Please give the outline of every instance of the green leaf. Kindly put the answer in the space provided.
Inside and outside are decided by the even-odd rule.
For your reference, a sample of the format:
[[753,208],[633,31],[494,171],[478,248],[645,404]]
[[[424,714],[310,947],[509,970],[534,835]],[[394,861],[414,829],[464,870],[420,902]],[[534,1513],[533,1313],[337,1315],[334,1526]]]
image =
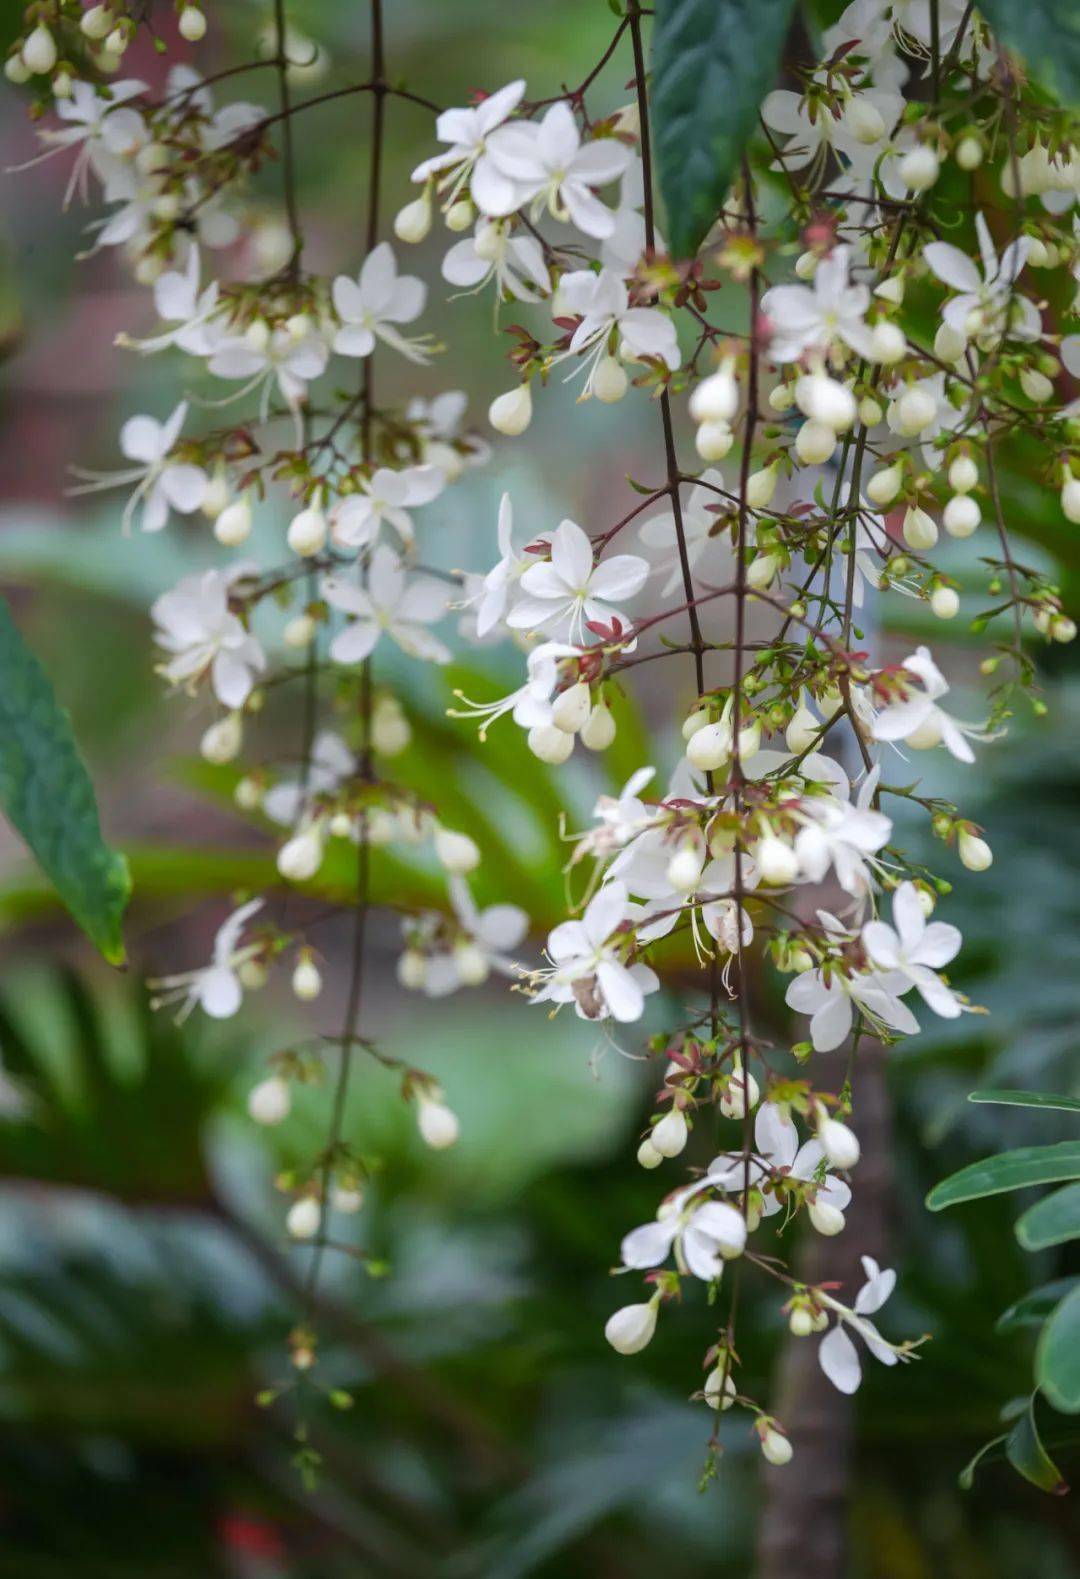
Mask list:
[[1080,1112],[1080,1099],[1050,1093],[1000,1089],[984,1090],[969,1093],[968,1100],[973,1103],[1018,1106]]
[[0,599],[0,807],[26,842],[72,915],[109,962],[119,966],[125,959],[120,923],[132,888],[125,858],[103,843],[93,786],[78,750],[68,716],[58,705],[48,677],[19,634],[5,603]]
[[1002,1434],[983,1444],[977,1451],[958,1476],[958,1484],[961,1490],[970,1490],[973,1484],[975,1472],[982,1459],[1001,1446],[1007,1441],[1006,1435]]
[[1016,1238],[1023,1248],[1033,1251],[1062,1243],[1080,1236],[1080,1183],[1071,1183],[1038,1201],[1019,1218],[1015,1226]]
[[1005,1310],[995,1324],[995,1331],[1006,1333],[1032,1326],[1040,1327],[1065,1295],[1080,1282],[1075,1276],[1054,1280],[1028,1293]]
[[1034,1415],[1035,1400],[1037,1395],[1033,1394],[1026,1409],[1016,1422],[1005,1443],[1005,1455],[1012,1467],[1027,1480],[1042,1490],[1058,1495],[1064,1495],[1069,1489],[1059,1470],[1047,1454],[1039,1435]]
[[667,212],[667,238],[674,257],[692,257],[722,206],[747,143],[756,126],[761,101],[774,85],[794,0],[657,0],[653,38],[651,100],[659,181]]
[[1064,1413],[1080,1413],[1080,1285],[1064,1298],[1051,1314],[1040,1336],[1036,1351],[1035,1372],[1037,1383],[1050,1404]]
[[925,1198],[928,1209],[935,1211],[964,1202],[1032,1185],[1052,1183],[1080,1178],[1080,1141],[1068,1141],[1045,1146],[1020,1148],[993,1156],[966,1167],[937,1184]]
[[1063,103],[1072,105],[1080,102],[1080,11],[1073,0],[1025,0],[1019,5],[1016,0],[980,0],[980,9],[1002,43],[1022,57],[1029,71],[1038,83],[1053,90]]

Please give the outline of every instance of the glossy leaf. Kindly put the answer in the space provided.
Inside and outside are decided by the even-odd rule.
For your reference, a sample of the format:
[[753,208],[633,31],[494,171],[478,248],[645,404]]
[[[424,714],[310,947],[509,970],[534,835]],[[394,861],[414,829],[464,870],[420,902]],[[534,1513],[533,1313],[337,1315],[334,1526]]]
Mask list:
[[1066,1493],[1069,1489],[1059,1470],[1047,1453],[1039,1435],[1034,1412],[1036,1394],[1033,1394],[1027,1407],[1017,1420],[1005,1442],[1005,1455],[1009,1462],[1023,1477],[1043,1491],[1058,1495]]
[[1049,1093],[1002,1089],[983,1090],[969,1093],[968,1100],[972,1103],[1029,1107],[1065,1111],[1080,1112],[1080,1099]]
[[1016,1238],[1025,1249],[1036,1250],[1063,1243],[1080,1236],[1080,1182],[1069,1184],[1038,1201],[1021,1216],[1015,1226]]
[[999,1317],[994,1329],[1002,1334],[1029,1327],[1041,1327],[1060,1301],[1072,1288],[1080,1283],[1080,1278],[1066,1278],[1054,1280],[1028,1293],[1008,1307]]
[[1073,0],[1007,0],[980,0],[980,10],[1004,44],[1021,56],[1027,68],[1036,81],[1054,91],[1064,104],[1080,104],[1080,11]]
[[130,895],[131,881],[126,860],[103,842],[93,786],[77,747],[68,716],[58,705],[48,677],[16,628],[5,603],[0,599],[0,808],[31,850],[70,913],[109,962],[119,966],[125,959],[120,923]]
[[925,1198],[928,1208],[935,1211],[964,1202],[1033,1185],[1053,1183],[1080,1178],[1080,1141],[1067,1141],[1045,1146],[1020,1148],[993,1156],[965,1167],[936,1185]]
[[794,0],[657,0],[653,45],[651,99],[659,180],[667,214],[667,239],[674,257],[692,257],[722,206],[746,146],[756,126],[760,104],[774,84]]
[[1066,1413],[1080,1413],[1080,1285],[1065,1297],[1050,1315],[1040,1337],[1036,1353],[1036,1379],[1047,1400],[1057,1409]]

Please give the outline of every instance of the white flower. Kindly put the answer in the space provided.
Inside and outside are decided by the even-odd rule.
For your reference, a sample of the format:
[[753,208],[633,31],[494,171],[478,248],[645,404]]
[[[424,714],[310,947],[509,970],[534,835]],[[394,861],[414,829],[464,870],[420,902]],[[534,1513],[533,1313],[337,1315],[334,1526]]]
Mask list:
[[106,92],[99,91],[98,85],[82,80],[74,80],[68,98],[54,98],[53,108],[64,126],[40,130],[39,136],[49,151],[16,169],[25,169],[66,148],[79,147],[63,197],[63,207],[67,208],[76,190],[83,202],[87,200],[88,173],[92,171],[102,182],[113,167],[113,161],[124,156],[146,138],[145,123],[141,114],[132,108],[123,108],[126,102],[146,91],[146,84],[133,78],[109,83]]
[[412,173],[413,182],[424,182],[445,172],[453,172],[452,176],[439,182],[440,191],[450,187],[447,203],[453,203],[468,179],[473,200],[483,214],[508,215],[517,205],[517,190],[514,184],[494,163],[488,151],[488,138],[514,111],[524,95],[526,83],[520,78],[492,94],[480,99],[476,105],[445,110],[436,119],[436,135],[439,141],[450,145],[445,151],[422,162]]
[[[644,192],[643,166],[641,158],[633,157],[621,179],[618,204],[613,216],[614,227],[611,233],[602,240],[599,258],[604,269],[610,269],[623,278],[631,277],[646,248],[646,228],[643,214]],[[665,250],[663,239],[657,232],[654,240],[659,251]]]
[[334,638],[329,648],[332,660],[345,664],[359,663],[369,656],[384,632],[408,654],[441,664],[449,661],[450,651],[425,628],[444,616],[448,605],[446,587],[433,577],[422,575],[409,580],[399,559],[388,545],[379,545],[372,556],[366,587],[328,575],[322,582],[322,593],[328,604],[351,616],[350,622]]
[[210,373],[227,380],[248,380],[243,389],[233,398],[239,399],[262,386],[260,420],[265,422],[269,414],[269,403],[275,385],[290,408],[295,411],[306,399],[308,384],[325,370],[329,355],[325,342],[313,330],[298,337],[282,324],[262,335],[230,335],[216,341],[208,365]]
[[130,470],[104,474],[73,468],[76,475],[87,480],[69,491],[75,495],[95,492],[134,482],[138,484],[125,506],[122,521],[124,532],[129,531],[135,510],[142,504],[140,523],[142,531],[155,532],[165,527],[171,507],[186,515],[200,507],[207,487],[207,476],[202,468],[192,464],[172,461],[170,455],[179,437],[189,405],[183,400],[163,424],[151,416],[138,416],[127,419],[120,432],[119,445],[124,456],[139,464]]
[[194,244],[190,249],[186,266],[181,270],[170,270],[160,275],[154,285],[154,302],[159,316],[174,326],[159,335],[136,341],[121,334],[117,342],[145,353],[155,352],[173,345],[192,356],[210,356],[222,341],[211,321],[218,310],[219,290],[217,281],[213,280],[200,291],[200,250]]
[[427,291],[423,281],[414,276],[398,275],[395,255],[389,243],[382,242],[365,259],[356,282],[343,274],[335,278],[332,288],[333,305],[342,325],[333,338],[332,349],[340,355],[363,358],[371,354],[378,338],[413,362],[424,363],[428,355],[417,340],[408,340],[392,326],[413,322],[424,309]]
[[[710,467],[703,472],[699,481],[690,490],[682,504],[682,527],[688,562],[692,570],[714,539],[712,535],[719,521],[717,507],[723,508],[724,502],[719,492],[723,487],[723,479],[719,470]],[[682,586],[682,568],[674,512],[669,508],[647,518],[640,528],[640,541],[650,548],[666,551],[664,561],[656,568],[670,572],[660,592],[666,597]]]
[[721,1276],[725,1260],[738,1256],[745,1246],[747,1232],[745,1216],[731,1204],[714,1200],[700,1201],[693,1199],[712,1182],[707,1176],[701,1183],[679,1192],[664,1204],[656,1221],[645,1224],[629,1232],[622,1240],[620,1254],[624,1265],[637,1271],[661,1265],[674,1246],[677,1265],[702,1281],[710,1282]]
[[428,958],[423,987],[428,996],[437,997],[453,992],[460,986],[478,984],[492,968],[504,976],[517,975],[517,965],[511,954],[522,942],[528,930],[529,919],[525,911],[513,904],[498,903],[479,910],[463,877],[449,878],[448,887],[452,907],[461,931],[452,948],[434,953]]
[[505,215],[531,199],[536,217],[546,204],[555,219],[572,223],[585,234],[599,239],[613,234],[615,217],[591,190],[621,177],[632,157],[628,147],[613,138],[597,139],[582,146],[581,137],[573,112],[563,100],[551,106],[539,122],[518,122],[501,128],[488,140],[488,152],[498,171],[512,183],[512,189],[498,205],[485,209],[494,215]]
[[587,854],[599,857],[621,848],[650,825],[657,813],[657,809],[646,805],[640,798],[640,793],[651,781],[655,775],[655,767],[647,766],[636,770],[616,797],[603,794],[598,797],[593,814],[599,821],[599,826],[585,835],[576,847],[574,859],[578,860]]
[[414,530],[407,510],[430,502],[442,492],[446,483],[445,473],[438,465],[427,464],[395,470],[384,467],[377,468],[371,477],[359,479],[360,492],[347,495],[337,503],[332,512],[332,536],[336,545],[357,549],[365,547],[375,541],[384,522],[393,527],[402,543],[408,545],[414,541]]
[[852,285],[848,279],[850,254],[848,247],[838,246],[818,264],[812,285],[783,285],[774,287],[764,294],[761,305],[772,329],[768,355],[775,362],[782,363],[796,360],[808,352],[827,354],[837,340],[862,357],[873,360],[873,337],[864,320],[870,301],[869,288],[864,284]]
[[962,940],[959,930],[947,922],[927,922],[914,884],[906,881],[896,890],[893,900],[893,927],[879,920],[868,921],[862,929],[862,942],[874,964],[905,984],[899,990],[906,993],[912,986],[934,1012],[945,1018],[957,1018],[963,1008],[955,994],[941,981],[935,971],[951,962],[959,950]]
[[[814,1186],[806,1195],[809,1210],[814,1214],[822,1209],[842,1213],[851,1201],[851,1189],[847,1183],[830,1173],[823,1148],[815,1137],[800,1144],[797,1129],[787,1110],[767,1100],[761,1104],[755,1117],[754,1131],[755,1149],[749,1164],[749,1183],[761,1193],[761,1214],[771,1216],[785,1208],[785,1192],[779,1186],[788,1178]],[[747,1174],[746,1159],[742,1153],[723,1153],[711,1162],[706,1178],[726,1190],[743,1190]]]
[[597,1019],[609,1015],[621,1022],[637,1021],[644,1011],[644,997],[660,986],[655,973],[642,963],[627,967],[623,959],[625,935],[624,926],[634,912],[623,883],[613,882],[600,889],[588,905],[581,919],[562,922],[549,935],[546,951],[553,967],[542,990],[536,993],[533,1001],[574,1002],[579,1018]]
[[264,900],[257,898],[241,906],[228,917],[216,934],[213,946],[211,963],[202,969],[161,978],[148,984],[153,988],[165,989],[164,996],[156,1001],[155,1006],[182,999],[182,1006],[178,1018],[184,1020],[197,1004],[214,1019],[228,1018],[236,1013],[242,1003],[242,988],[237,973],[238,967],[259,952],[259,944],[242,945],[240,939],[247,921],[263,906]]
[[528,235],[517,236],[511,233],[509,222],[482,218],[477,221],[474,237],[466,237],[452,245],[444,257],[441,273],[448,282],[465,290],[480,289],[490,278],[494,278],[498,297],[506,295],[521,301],[534,302],[550,292],[550,277],[539,241]]
[[864,1255],[861,1259],[866,1281],[856,1297],[854,1307],[849,1310],[827,1294],[820,1295],[822,1302],[837,1315],[837,1323],[822,1339],[818,1353],[819,1363],[826,1376],[842,1393],[853,1394],[861,1383],[861,1368],[857,1349],[847,1332],[846,1326],[858,1333],[876,1359],[888,1366],[894,1366],[904,1354],[884,1340],[867,1316],[881,1309],[895,1288],[896,1273],[890,1269],[881,1270],[873,1258]]
[[913,684],[908,685],[904,699],[889,702],[873,719],[872,731],[875,739],[888,742],[903,741],[915,749],[926,749],[942,743],[956,759],[971,764],[975,759],[967,737],[982,740],[992,738],[976,726],[957,721],[938,705],[938,699],[947,694],[949,687],[926,647],[922,646],[904,660],[902,667],[906,673],[922,683],[922,691],[916,690]]
[[488,728],[499,718],[510,712],[519,727],[530,730],[551,725],[553,709],[551,698],[559,677],[560,659],[580,656],[582,650],[564,643],[546,642],[532,648],[527,659],[528,678],[525,683],[509,694],[490,703],[474,703],[460,692],[454,692],[456,698],[467,703],[466,709],[451,711],[450,716],[482,720],[478,735],[484,741]]
[[615,604],[637,595],[647,578],[649,567],[645,559],[632,555],[616,555],[594,566],[592,544],[582,528],[570,520],[564,520],[552,535],[550,560],[532,564],[520,577],[522,596],[506,617],[507,624],[515,629],[534,630],[553,625],[561,632],[568,632],[572,640],[581,640],[584,622],[609,624],[616,618],[628,623]]
[[631,356],[658,358],[673,370],[679,368],[681,359],[674,324],[665,312],[657,308],[630,307],[627,286],[609,269],[598,273],[583,269],[566,275],[560,280],[558,300],[564,312],[581,318],[563,358],[594,348],[584,394],[590,394],[597,367],[606,355],[609,338],[614,330]]
[[887,816],[872,809],[870,804],[879,776],[879,769],[874,769],[864,782],[855,805],[832,796],[807,796],[799,803],[798,814],[805,824],[796,835],[794,849],[799,862],[800,876],[812,882],[822,882],[829,867],[833,866],[839,886],[855,898],[867,892],[870,880],[867,858],[877,853],[889,841],[893,825]]
[[942,242],[931,243],[924,248],[924,258],[936,276],[959,294],[947,302],[942,310],[944,322],[967,339],[999,331],[1004,327],[1003,319],[1013,308],[1018,315],[1010,330],[1018,339],[1038,339],[1041,332],[1040,314],[1034,304],[1014,291],[1015,282],[1024,266],[1030,246],[1030,237],[1022,236],[1009,243],[999,259],[983,215],[978,213],[975,220],[982,264],[981,276],[976,264],[958,247]]
[[516,550],[512,540],[513,526],[512,502],[508,492],[501,496],[497,526],[497,537],[500,559],[484,578],[476,619],[477,636],[482,639],[504,619],[512,595],[526,569],[535,562],[534,558]]
[[155,641],[171,655],[160,671],[173,685],[196,680],[209,670],[211,684],[217,698],[228,708],[240,709],[253,689],[256,674],[265,669],[266,659],[260,644],[229,607],[229,589],[238,571],[228,574],[215,570],[187,577],[156,599],[150,610],[156,626]]
[[[837,119],[819,103],[812,104],[804,97],[790,90],[779,89],[767,94],[761,106],[761,117],[769,128],[790,139],[773,165],[774,169],[796,172],[817,164],[831,147],[849,157],[863,149],[844,115]],[[891,132],[903,110],[904,102],[900,94],[880,88],[871,88],[860,91],[859,99],[873,106],[880,116],[883,127],[882,136]]]
[[333,793],[358,770],[356,758],[341,737],[333,731],[325,730],[319,732],[314,739],[306,773],[303,777],[282,780],[267,791],[262,800],[262,810],[269,819],[283,826],[294,826],[314,797]]
[[[832,961],[828,966],[798,974],[788,986],[784,1001],[797,1012],[811,1016],[810,1033],[815,1051],[829,1051],[839,1046],[851,1033],[855,1008],[872,1022],[903,1034],[915,1034],[919,1028],[917,1020],[899,999],[908,989],[903,976],[892,972],[853,973]],[[819,911],[819,918],[830,941],[840,943],[850,941],[850,936],[835,918]]]

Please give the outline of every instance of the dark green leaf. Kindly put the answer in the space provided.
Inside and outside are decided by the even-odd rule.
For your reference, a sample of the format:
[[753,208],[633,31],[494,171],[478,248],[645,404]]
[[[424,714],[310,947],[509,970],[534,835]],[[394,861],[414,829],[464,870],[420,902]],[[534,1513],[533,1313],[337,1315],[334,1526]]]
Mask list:
[[4,602],[0,599],[0,808],[29,846],[69,911],[110,963],[120,965],[125,959],[120,923],[132,888],[126,860],[103,842],[93,787],[78,750],[67,714],[58,705],[47,676],[22,639]]
[[1080,1280],[1068,1277],[1054,1280],[1027,1294],[1006,1309],[997,1320],[994,1330],[1005,1333],[1031,1326],[1040,1327],[1062,1299]]
[[722,205],[757,120],[760,103],[774,84],[794,0],[657,0],[653,45],[651,98],[659,181],[667,212],[667,238],[674,257],[692,257]]
[[1015,1226],[1017,1240],[1025,1249],[1036,1250],[1063,1243],[1080,1236],[1080,1183],[1071,1183],[1038,1201],[1020,1217]]
[[974,1480],[975,1471],[982,1459],[1001,1446],[1007,1441],[1006,1435],[1000,1435],[983,1444],[977,1451],[958,1476],[958,1484],[962,1490],[970,1490]]
[[1060,1496],[1068,1491],[1068,1486],[1057,1467],[1049,1457],[1041,1441],[1034,1416],[1035,1397],[1034,1393],[1028,1406],[1016,1422],[1005,1443],[1005,1453],[1009,1462],[1018,1473],[1040,1489]]
[[1080,103],[1080,9],[1073,0],[980,0],[980,9],[1002,43],[1019,54],[1036,81],[1054,91],[1064,104]]
[[1032,1185],[1052,1183],[1080,1178],[1080,1141],[1069,1141],[1045,1146],[1020,1148],[993,1156],[964,1168],[938,1184],[927,1194],[926,1203],[930,1210],[939,1210],[959,1203]]
[[1047,1400],[1057,1409],[1066,1413],[1080,1413],[1080,1285],[1064,1298],[1051,1314],[1041,1334],[1036,1351],[1036,1379]]
[[1080,1112],[1080,1099],[1050,1093],[1000,1089],[976,1091],[969,1094],[968,1099],[972,1103],[1018,1106]]

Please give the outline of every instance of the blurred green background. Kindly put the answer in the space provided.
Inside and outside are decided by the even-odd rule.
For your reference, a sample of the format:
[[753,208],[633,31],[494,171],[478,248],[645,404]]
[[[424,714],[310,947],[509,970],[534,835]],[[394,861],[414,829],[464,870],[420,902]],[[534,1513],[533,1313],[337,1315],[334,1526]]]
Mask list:
[[[440,1076],[464,1129],[452,1155],[426,1153],[384,1072],[365,1069],[352,1092],[347,1133],[386,1161],[358,1222],[363,1245],[390,1268],[376,1280],[345,1256],[327,1261],[320,1377],[355,1394],[351,1411],[303,1410],[322,1474],[306,1488],[293,1466],[296,1397],[261,1410],[254,1397],[282,1380],[305,1254],[284,1244],[274,1176],[318,1148],[327,1093],[307,1092],[281,1130],[255,1131],[243,1100],[299,1010],[272,987],[223,1029],[149,1014],[141,977],[201,962],[230,892],[267,878],[269,841],[230,811],[227,779],[192,760],[204,717],[164,698],[152,667],[147,603],[214,553],[204,523],[176,523],[159,539],[123,540],[112,505],[76,506],[63,495],[67,465],[110,466],[123,416],[171,410],[184,372],[173,358],[140,361],[112,346],[116,331],[148,332],[152,309],[107,255],[76,264],[86,213],[59,213],[67,158],[3,179],[0,579],[68,708],[99,783],[107,831],[133,855],[130,978],[99,970],[3,829],[0,837],[0,1576],[4,1579],[329,1579],[359,1575],[486,1579],[746,1574],[764,1511],[787,1493],[766,1477],[745,1420],[724,1417],[720,1474],[698,1493],[713,1416],[689,1400],[715,1321],[700,1299],[666,1313],[653,1346],[632,1361],[609,1351],[601,1327],[623,1290],[607,1276],[622,1232],[653,1214],[661,1185],[632,1162],[656,1073],[611,1051],[597,1061],[590,1031],[489,988],[434,1007],[393,987],[394,929],[378,930],[369,974],[372,1027],[396,1053]],[[853,1408],[858,1449],[846,1463],[840,1510],[858,1579],[996,1579],[1077,1572],[1080,1532],[1072,1503],[1042,1495],[993,1462],[961,1493],[956,1475],[1030,1374],[1028,1337],[994,1334],[997,1312],[1066,1265],[1065,1255],[1019,1253],[1008,1198],[930,1218],[924,1190],[956,1165],[1004,1145],[1066,1137],[1068,1118],[966,1106],[977,1084],[1076,1090],[1080,1004],[1077,660],[1059,649],[1039,660],[1051,716],[985,753],[975,779],[920,761],[927,781],[987,827],[997,857],[990,873],[960,882],[947,911],[966,933],[960,984],[993,1013],[920,1038],[892,1056],[873,1188],[878,1257],[901,1271],[887,1330],[933,1337],[903,1372],[870,1369],[856,1403],[832,1399],[838,1429]],[[448,678],[395,665],[392,678],[423,727],[399,767],[409,783],[438,783],[448,822],[476,833],[489,855],[480,897],[517,899],[548,925],[564,905],[557,814],[580,828],[596,794],[648,759],[671,765],[675,744],[649,725],[691,694],[690,674],[623,710],[611,759],[548,775],[506,723],[477,759],[470,727],[445,720],[449,683],[489,696],[518,682],[516,657],[495,648]],[[447,566],[489,562],[499,493],[510,488],[518,520],[547,528],[567,514],[594,527],[615,519],[627,477],[658,474],[656,421],[642,401],[596,411],[554,384],[528,437],[424,514],[432,558]],[[562,0],[512,13],[488,0],[397,0],[387,8],[390,71],[447,105],[523,73],[537,98],[580,80],[603,49],[613,22],[604,0]],[[350,98],[300,119],[297,144],[311,267],[355,270],[366,175],[367,105]],[[466,383],[475,414],[509,382],[486,296],[446,302],[437,267],[448,238],[438,233],[409,257],[434,288],[427,322],[453,349],[423,392]],[[290,0],[290,17],[327,52],[327,88],[365,74],[366,7]],[[1076,564],[1077,540],[1019,460],[1007,486],[1027,557]],[[783,1319],[748,1278],[739,1334],[746,1390],[768,1398],[785,1348]],[[407,172],[430,148],[431,118],[413,106],[392,105],[386,218],[407,198]],[[266,4],[215,4],[201,67],[231,63],[266,22]],[[896,657],[930,629],[917,608],[893,605],[870,638]],[[35,143],[18,93],[0,99],[3,164],[31,157]],[[339,1019],[343,940],[328,936],[320,1023]],[[957,626],[933,631],[955,671],[972,678],[981,652]],[[782,983],[755,982],[756,1012],[783,1037]],[[597,89],[600,110],[623,103],[630,62],[619,57]],[[975,588],[980,546],[951,544],[950,571]],[[428,868],[384,868],[384,880],[435,893]],[[266,170],[254,194],[267,216],[278,211],[276,171]],[[386,389],[403,395],[418,387],[412,369],[386,367]],[[273,556],[281,524],[268,509],[255,550]],[[1065,1473],[1078,1456],[1057,1421],[1056,1453]],[[706,1161],[717,1137],[696,1133],[691,1161]],[[812,1478],[823,1466],[803,1456],[788,1474]],[[16,32],[17,7],[3,4],[5,40]],[[131,60],[132,74],[160,72],[150,57]],[[281,710],[270,729],[299,729]]]

